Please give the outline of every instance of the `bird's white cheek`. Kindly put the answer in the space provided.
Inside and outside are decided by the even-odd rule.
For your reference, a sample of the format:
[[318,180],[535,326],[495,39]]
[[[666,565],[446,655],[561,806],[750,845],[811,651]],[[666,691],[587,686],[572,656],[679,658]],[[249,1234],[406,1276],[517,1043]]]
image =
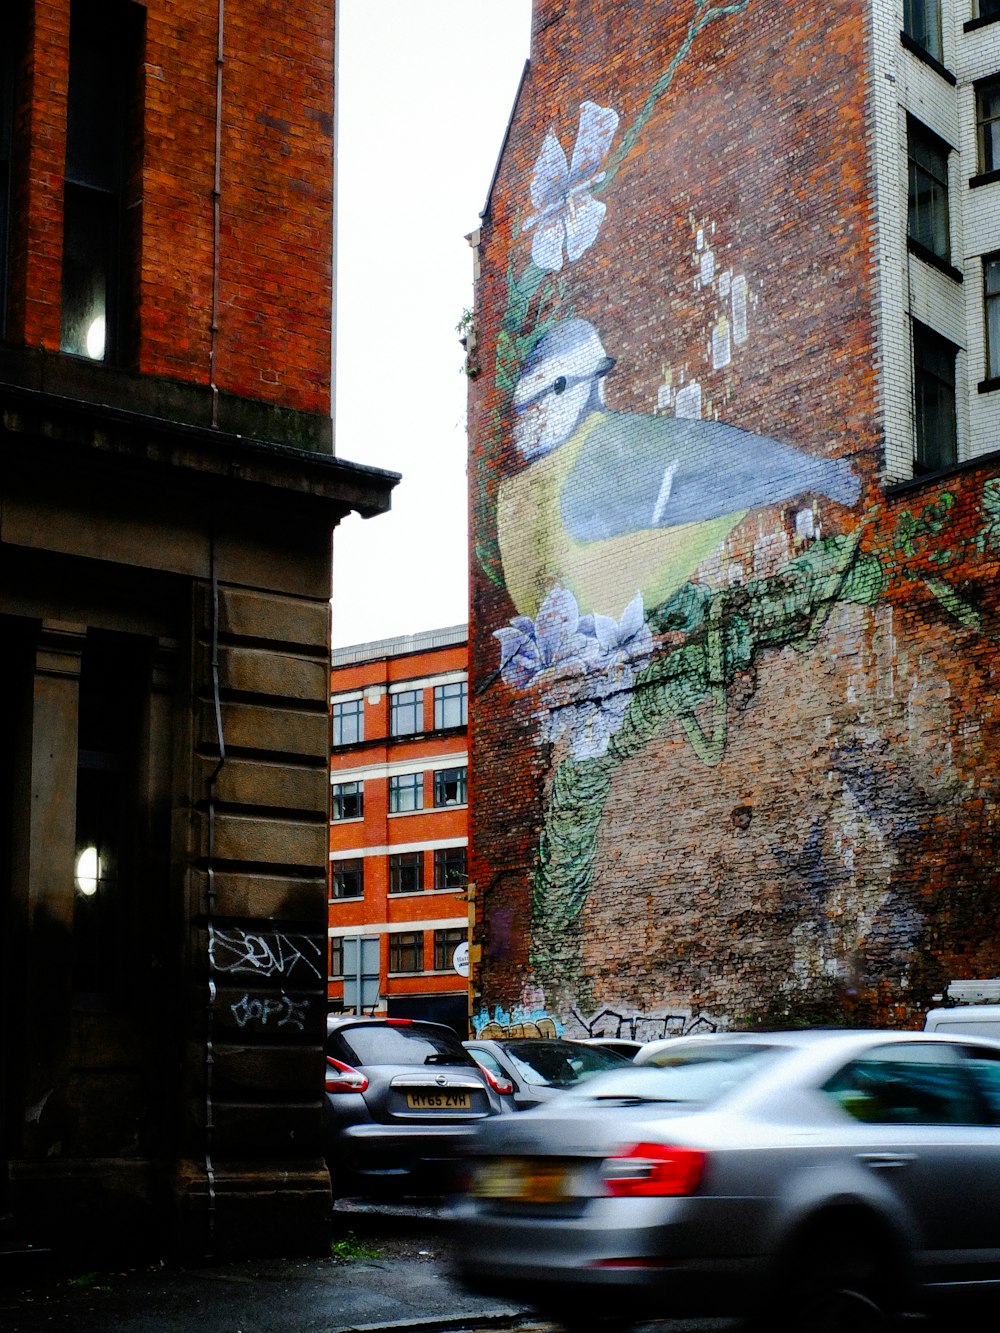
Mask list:
[[515,445],[521,454],[530,459],[540,450],[540,424],[538,408],[530,408],[516,414],[514,428],[514,439]]

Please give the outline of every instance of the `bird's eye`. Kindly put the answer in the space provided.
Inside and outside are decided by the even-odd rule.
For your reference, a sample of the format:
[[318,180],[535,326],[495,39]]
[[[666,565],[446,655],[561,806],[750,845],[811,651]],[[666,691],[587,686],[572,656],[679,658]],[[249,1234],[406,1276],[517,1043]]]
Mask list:
[[556,395],[561,395],[565,390],[567,386],[567,380],[565,376],[558,376],[553,384],[553,390]]

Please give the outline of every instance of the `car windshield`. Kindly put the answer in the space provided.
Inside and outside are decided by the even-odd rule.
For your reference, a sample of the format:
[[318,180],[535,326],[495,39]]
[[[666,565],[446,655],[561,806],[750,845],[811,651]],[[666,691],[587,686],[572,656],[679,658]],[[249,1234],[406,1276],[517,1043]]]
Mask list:
[[666,1056],[661,1063],[641,1066],[628,1065],[595,1079],[584,1088],[571,1090],[570,1095],[593,1100],[623,1103],[647,1102],[684,1103],[704,1105],[710,1103],[740,1084],[782,1053],[782,1047],[750,1044],[728,1045],[714,1043],[702,1049],[679,1052],[668,1062]]
[[432,1064],[469,1065],[475,1063],[458,1040],[447,1032],[437,1032],[431,1029],[391,1024],[356,1025],[334,1033],[328,1043],[328,1051],[336,1055],[340,1046],[345,1060],[354,1065],[368,1066],[389,1065],[427,1065]]
[[628,1064],[622,1057],[599,1048],[567,1042],[528,1039],[505,1043],[504,1049],[514,1065],[519,1076],[526,1084],[568,1087],[607,1070],[627,1068]]

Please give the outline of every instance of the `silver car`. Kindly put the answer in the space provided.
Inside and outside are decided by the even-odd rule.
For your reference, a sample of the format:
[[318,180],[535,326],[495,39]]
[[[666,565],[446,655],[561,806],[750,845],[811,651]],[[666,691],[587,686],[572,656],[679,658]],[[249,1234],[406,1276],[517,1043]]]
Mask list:
[[631,1066],[595,1078],[542,1108],[484,1123],[474,1139],[467,1194],[456,1206],[456,1267],[466,1288],[528,1302],[567,1327],[588,1328],[684,1314],[750,1316],[765,1330],[862,1333],[947,1298],[1000,1288],[1000,1043],[919,1033],[830,1031],[724,1035],[679,1043],[655,1065]]

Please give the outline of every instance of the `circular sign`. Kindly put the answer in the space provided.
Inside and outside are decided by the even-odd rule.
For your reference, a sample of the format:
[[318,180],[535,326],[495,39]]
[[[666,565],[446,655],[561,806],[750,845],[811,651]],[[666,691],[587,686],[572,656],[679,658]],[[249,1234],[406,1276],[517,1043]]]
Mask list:
[[456,947],[453,956],[453,968],[461,977],[469,977],[469,946],[467,941],[464,941]]

